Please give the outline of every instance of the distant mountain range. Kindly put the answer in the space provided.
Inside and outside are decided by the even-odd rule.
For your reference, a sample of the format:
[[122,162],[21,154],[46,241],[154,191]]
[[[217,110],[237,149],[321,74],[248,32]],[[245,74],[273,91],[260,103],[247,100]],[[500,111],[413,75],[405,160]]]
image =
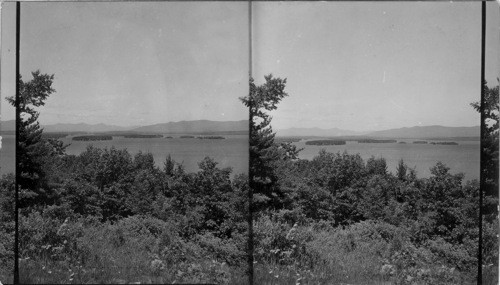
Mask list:
[[90,133],[99,132],[122,131],[129,131],[135,127],[124,127],[112,125],[100,124],[96,124],[92,125],[92,124],[79,123],[77,124],[58,124],[42,126],[44,128],[44,132],[86,132]]
[[436,125],[431,126],[418,126],[407,128],[408,127],[372,132],[368,133],[367,136],[379,137],[394,138],[441,138],[464,137],[480,137],[480,126],[466,127],[448,127]]
[[194,121],[188,121],[172,122],[160,124],[150,125],[132,129],[131,131],[137,132],[158,133],[206,133],[229,132],[248,131],[249,124],[248,120],[234,121],[219,121],[199,120]]
[[[92,124],[79,123],[77,124],[58,124],[42,126],[45,132],[97,132],[120,131],[125,131],[129,130],[133,128],[137,128],[137,126],[133,127],[123,127],[111,125],[99,124],[92,125]],[[0,129],[1,131],[6,132],[15,131],[15,120],[5,121],[1,122]]]
[[[58,124],[42,126],[45,132],[84,132],[88,133],[109,132],[118,132],[159,133],[232,133],[237,132],[244,133],[248,131],[248,120],[234,121],[221,121],[195,120],[193,121],[186,121],[172,122],[136,127],[138,126],[125,127],[102,124],[96,124],[94,125],[82,123],[76,124]],[[334,128],[327,129],[315,128],[293,128],[278,130],[276,132],[278,136],[330,137],[351,136],[378,137],[383,138],[406,138],[410,139],[417,138],[447,138],[470,137],[480,137],[480,126],[468,127],[449,127],[434,125],[432,126],[422,126],[408,127],[369,132],[359,132]],[[1,122],[0,130],[3,132],[11,132],[15,130],[15,120]]]
[[334,128],[327,129],[315,128],[288,128],[290,129],[277,130],[276,132],[277,136],[311,136],[324,137],[345,136],[350,136],[361,135],[364,133]]
[[[96,124],[94,125],[82,123],[74,124],[65,124],[43,125],[44,131],[47,132],[83,132],[87,133],[118,132],[123,132],[125,131],[143,133],[211,133],[234,132],[248,132],[248,120],[234,121],[219,121],[197,120],[195,121],[185,121],[164,123],[137,127],[139,126],[125,127],[102,124]],[[0,130],[3,132],[15,131],[15,123],[14,119],[9,121],[1,122]]]
[[292,128],[277,131],[277,136],[310,136],[323,137],[356,136],[370,137],[389,138],[406,138],[410,139],[417,138],[451,138],[474,137],[480,138],[480,126],[466,127],[449,127],[434,125],[432,126],[422,126],[408,127],[370,132],[358,132],[334,128],[330,129],[310,128]]

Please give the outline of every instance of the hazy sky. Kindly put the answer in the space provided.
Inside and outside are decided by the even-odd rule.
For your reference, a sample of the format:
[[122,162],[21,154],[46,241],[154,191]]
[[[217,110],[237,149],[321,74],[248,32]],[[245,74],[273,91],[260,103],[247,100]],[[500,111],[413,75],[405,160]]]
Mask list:
[[[287,91],[291,96],[284,99],[273,116],[273,128],[303,127],[338,128],[362,131],[422,125],[471,126],[479,124],[479,115],[469,106],[470,102],[479,100],[480,68],[481,3],[379,2],[253,2],[253,73],[257,83],[262,83],[264,74],[272,73],[276,76],[288,78]],[[25,80],[34,69],[55,74],[54,88],[58,91],[47,101],[39,120],[44,124],[85,122],[124,125],[142,125],[172,121],[201,119],[220,120],[239,120],[247,118],[247,111],[237,98],[246,95],[248,70],[248,2],[221,2],[59,3],[22,3],[21,71]],[[2,97],[14,93],[14,61],[15,3],[4,3],[2,10]],[[500,44],[498,3],[488,2],[487,55],[486,78],[490,85],[497,84]],[[12,119],[15,111],[2,101],[2,120]]]
[[[275,2],[254,2],[253,7],[253,74],[257,83],[263,83],[263,75],[271,73],[276,76],[288,79],[286,91],[291,95],[284,99],[273,114],[273,128],[278,129],[293,127],[339,128],[359,131],[427,125],[464,126],[479,125],[479,115],[469,106],[470,102],[480,100],[481,3],[365,2],[316,2],[312,3],[296,2],[279,3]],[[487,82],[497,85],[499,61],[499,10],[497,2],[489,2],[487,6]]]
[[[30,72],[39,69],[44,73],[55,74],[54,88],[58,91],[50,97],[41,111],[40,120],[42,124],[66,123],[101,123],[121,125],[143,125],[173,121],[206,119],[219,121],[232,120],[244,120],[248,118],[247,110],[237,98],[246,95],[248,88],[249,47],[248,36],[248,3],[210,2],[198,2],[100,3],[92,2],[82,3],[21,3],[21,74],[25,80],[31,79]],[[2,10],[2,97],[14,94],[15,40],[15,3],[4,3]],[[2,120],[14,119],[14,110],[2,102]]]

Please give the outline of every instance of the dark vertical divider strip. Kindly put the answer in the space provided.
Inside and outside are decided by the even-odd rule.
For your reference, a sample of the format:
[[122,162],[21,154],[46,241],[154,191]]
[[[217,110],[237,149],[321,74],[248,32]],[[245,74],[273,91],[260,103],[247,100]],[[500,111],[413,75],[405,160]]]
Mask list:
[[20,178],[18,153],[17,151],[19,147],[19,136],[20,118],[19,105],[20,101],[19,86],[19,79],[20,70],[19,66],[20,54],[20,4],[19,0],[16,4],[16,66],[15,70],[16,74],[16,126],[15,148],[16,158],[15,174],[16,178],[15,189],[15,226],[14,249],[14,284],[19,284],[19,250],[18,246],[19,242],[19,220],[18,205],[19,187],[17,182]]
[[485,89],[484,85],[485,79],[485,42],[486,20],[486,2],[482,0],[482,18],[481,51],[481,80],[480,84],[481,90],[480,113],[480,159],[480,182],[479,205],[479,224],[478,259],[477,257],[478,267],[477,284],[482,284],[482,239],[483,231],[482,233],[483,210],[483,196],[485,185],[485,175],[484,171],[485,163],[484,149],[485,129],[485,116],[484,112],[485,96]]
[[[253,224],[253,181],[252,160],[252,156],[250,148],[251,147],[252,131],[252,124],[253,116],[251,112],[251,107],[249,107],[249,171],[248,204],[248,268],[248,272],[249,284],[252,285],[254,284],[254,262],[253,253],[254,249]],[[248,29],[249,37],[249,81],[252,76],[252,34],[252,1],[250,0],[248,2],[248,23],[249,31]],[[250,84],[247,83],[249,87],[248,91],[250,96]]]

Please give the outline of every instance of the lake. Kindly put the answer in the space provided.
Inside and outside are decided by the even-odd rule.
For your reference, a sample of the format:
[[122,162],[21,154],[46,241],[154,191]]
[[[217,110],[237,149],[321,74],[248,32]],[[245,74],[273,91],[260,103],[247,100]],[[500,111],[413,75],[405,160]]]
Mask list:
[[[417,139],[398,139],[398,143],[400,141],[408,142],[406,144],[392,143],[359,143],[355,141],[347,141],[345,145],[329,145],[327,146],[305,145],[306,140],[302,140],[293,144],[300,148],[305,148],[299,154],[299,158],[306,159],[312,159],[322,149],[333,153],[346,151],[350,154],[354,154],[359,153],[365,162],[372,156],[385,158],[388,166],[388,171],[395,173],[401,157],[408,166],[417,169],[417,177],[430,177],[430,168],[436,165],[439,160],[449,167],[452,174],[461,172],[465,174],[465,180],[475,179],[479,179],[480,165],[480,141],[457,141],[458,145],[412,144]],[[441,142],[446,140],[425,140],[429,142]]]
[[15,170],[15,136],[13,135],[2,135],[2,147],[0,150],[0,174],[13,173]]
[[[418,177],[427,177],[431,175],[429,169],[439,161],[443,162],[449,167],[451,173],[464,172],[466,180],[479,179],[479,141],[458,141],[458,145],[447,145],[413,144],[413,140],[397,140],[407,142],[407,144],[391,143],[360,143],[349,141],[344,145],[332,146],[323,146],[305,145],[305,140],[293,144],[305,149],[300,152],[299,157],[303,159],[311,159],[318,154],[319,150],[323,148],[330,152],[346,151],[351,154],[359,153],[365,161],[372,156],[385,158],[390,172],[395,173],[398,162],[402,158],[408,166],[416,168]],[[66,143],[72,143],[67,149],[67,153],[76,155],[82,152],[89,143],[101,148],[114,146],[120,149],[127,149],[133,154],[143,151],[152,153],[156,163],[159,167],[163,167],[163,163],[166,157],[170,153],[173,159],[183,164],[188,172],[198,171],[198,163],[207,155],[219,162],[219,167],[233,167],[233,173],[248,173],[248,137],[244,135],[227,135],[224,140],[213,139],[181,139],[175,134],[173,139],[157,138],[150,138],[146,139],[136,138],[113,137],[112,141],[96,141],[92,142],[80,141],[73,141],[68,137],[61,139]],[[15,140],[13,135],[4,135],[2,148],[0,152],[0,173],[14,172],[14,148]]]
[[[173,139],[159,138],[126,138],[119,136],[114,136],[112,140],[102,141],[73,141],[70,137],[60,138],[66,144],[70,144],[65,153],[77,155],[81,153],[90,144],[100,148],[110,148],[113,146],[118,149],[126,149],[133,155],[140,151],[152,153],[155,160],[156,165],[163,168],[163,164],[169,153],[175,161],[183,164],[187,172],[194,172],[199,170],[198,164],[204,157],[208,156],[215,159],[218,163],[218,167],[222,168],[227,167],[232,167],[233,174],[248,173],[248,161],[249,157],[248,136],[244,135],[225,135],[225,139],[199,139],[195,138],[183,139],[177,138],[181,135],[173,135]],[[2,148],[0,151],[0,173],[6,173],[14,171],[14,160],[15,162],[14,147],[15,141],[14,136],[4,135]]]

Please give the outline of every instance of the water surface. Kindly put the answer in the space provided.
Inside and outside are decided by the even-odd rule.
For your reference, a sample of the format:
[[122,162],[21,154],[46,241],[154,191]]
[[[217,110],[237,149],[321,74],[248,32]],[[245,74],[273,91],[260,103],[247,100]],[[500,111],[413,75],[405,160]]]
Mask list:
[[165,138],[126,138],[119,136],[114,136],[113,140],[101,141],[73,141],[70,136],[60,139],[65,143],[70,143],[70,146],[65,150],[69,154],[79,155],[90,144],[100,148],[110,148],[113,146],[118,149],[126,149],[133,155],[141,151],[152,153],[157,166],[162,167],[166,157],[170,154],[175,161],[183,164],[187,172],[195,172],[199,170],[198,163],[208,156],[216,160],[219,168],[231,167],[235,174],[248,172],[248,159],[249,155],[248,146],[248,136],[244,135],[224,135],[225,139],[215,139],[179,138],[180,135],[173,135],[174,138],[169,139]]
[[[62,138],[63,142],[72,144],[67,148],[67,153],[78,155],[90,144],[101,148],[114,146],[119,149],[126,149],[133,155],[140,151],[152,153],[156,164],[162,168],[166,157],[169,153],[175,161],[183,164],[188,172],[199,171],[198,164],[206,155],[212,157],[219,163],[219,167],[233,167],[233,173],[248,173],[248,137],[244,135],[229,135],[224,139],[180,139],[178,134],[173,139],[159,138],[150,138],[146,139],[136,138],[113,137],[112,141],[72,141],[70,137]],[[330,146],[323,146],[305,145],[305,140],[293,144],[305,149],[298,154],[301,159],[312,159],[322,148],[330,152],[341,152],[346,151],[351,154],[359,153],[365,161],[372,156],[385,158],[390,172],[394,173],[401,157],[409,167],[415,167],[418,177],[427,177],[431,176],[430,169],[439,161],[445,163],[450,169],[451,173],[464,173],[466,180],[479,179],[479,141],[458,141],[458,145],[447,145],[413,144],[413,140],[397,140],[407,142],[407,144],[391,143],[359,143],[351,141],[347,141],[346,145]],[[15,158],[14,149],[15,139],[14,135],[4,135],[0,157],[0,174],[13,172],[15,168]]]
[[[475,179],[479,179],[480,161],[479,162],[480,144],[479,140],[473,141],[457,141],[458,145],[413,144],[414,139],[398,139],[398,142],[403,141],[407,142],[406,144],[392,143],[358,143],[354,141],[347,141],[345,145],[318,146],[312,145],[305,145],[306,140],[302,140],[293,144],[300,148],[305,148],[299,154],[299,158],[306,159],[312,159],[322,148],[329,152],[342,152],[346,151],[350,154],[354,154],[359,153],[365,162],[372,156],[385,158],[388,166],[388,171],[395,173],[400,159],[403,159],[408,166],[417,169],[417,177],[428,177],[431,175],[430,168],[436,165],[439,160],[450,167],[450,173],[457,173],[461,172],[465,174],[465,180]],[[439,142],[445,140],[426,140],[429,142]]]

